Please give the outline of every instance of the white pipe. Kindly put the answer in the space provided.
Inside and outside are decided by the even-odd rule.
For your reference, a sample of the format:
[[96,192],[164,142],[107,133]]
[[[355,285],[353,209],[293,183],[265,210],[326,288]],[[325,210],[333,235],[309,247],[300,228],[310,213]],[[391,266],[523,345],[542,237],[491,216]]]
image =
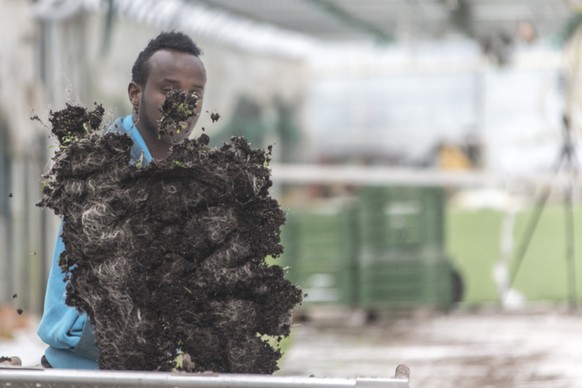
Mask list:
[[51,387],[68,387],[81,385],[85,386],[100,387],[160,386],[201,387],[208,388],[212,387],[233,388],[243,387],[254,388],[292,388],[296,387],[309,388],[327,387],[332,388],[348,387],[361,388],[409,388],[408,379],[396,378],[356,378],[352,379],[336,378],[286,377],[263,375],[237,374],[203,374],[160,372],[106,371],[51,369],[0,368],[0,386],[6,387],[27,386],[43,386],[48,383]]
[[[314,165],[304,164],[288,165],[272,164],[271,169],[273,183],[320,184],[380,185],[436,186],[459,187],[497,187],[501,188],[514,187],[544,187],[550,185],[554,188],[568,187],[571,183],[572,175],[567,173],[555,174],[548,173],[530,174],[505,174],[477,171],[449,171],[379,166],[333,165]],[[574,185],[580,185],[575,181]]]

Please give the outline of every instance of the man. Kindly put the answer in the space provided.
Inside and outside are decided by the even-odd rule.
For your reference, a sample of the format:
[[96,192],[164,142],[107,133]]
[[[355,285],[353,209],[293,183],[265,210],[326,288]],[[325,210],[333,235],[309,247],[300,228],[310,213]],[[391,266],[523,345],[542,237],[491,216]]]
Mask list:
[[[181,143],[189,136],[197,121],[202,107],[202,99],[206,82],[206,74],[204,66],[199,58],[200,50],[188,36],[178,32],[163,32],[153,39],[139,55],[132,68],[132,79],[128,87],[128,96],[133,108],[133,113],[116,121],[109,130],[128,133],[134,143],[131,154],[133,164],[141,159],[145,164],[155,160],[163,160],[170,154],[172,145]],[[42,365],[46,367],[80,369],[98,369],[97,359],[98,355],[91,325],[86,315],[65,304],[66,285],[63,274],[58,265],[59,256],[65,248],[59,232],[57,239],[45,297],[44,312],[38,331],[39,337],[49,346],[42,359]],[[195,92],[199,97],[195,115],[189,118],[185,129],[171,136],[159,133],[159,121],[161,117],[161,107],[165,100],[166,95],[171,89]]]

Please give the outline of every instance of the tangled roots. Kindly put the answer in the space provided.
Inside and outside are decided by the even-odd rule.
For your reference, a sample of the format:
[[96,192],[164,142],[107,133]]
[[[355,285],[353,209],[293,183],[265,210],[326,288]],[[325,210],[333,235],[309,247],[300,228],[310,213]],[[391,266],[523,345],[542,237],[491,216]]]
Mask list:
[[290,311],[302,298],[300,290],[284,278],[282,267],[266,265],[266,256],[278,257],[282,252],[279,233],[285,217],[277,202],[269,196],[270,178],[267,152],[250,147],[244,138],[236,137],[219,149],[209,147],[207,135],[177,145],[168,159],[140,168],[130,165],[131,140],[128,135],[98,131],[97,116],[103,113],[102,108],[90,113],[78,107],[67,106],[66,110],[52,114],[53,130],[62,144],[54,159],[54,166],[43,177],[43,196],[39,205],[50,208],[63,217],[62,237],[66,247],[58,263],[68,278],[67,303],[87,313],[95,328],[96,343],[99,350],[99,365],[102,369],[167,370],[175,368],[177,354],[183,353],[189,357],[186,370],[247,373],[273,373],[282,353],[265,340],[265,336],[281,339],[290,333]]

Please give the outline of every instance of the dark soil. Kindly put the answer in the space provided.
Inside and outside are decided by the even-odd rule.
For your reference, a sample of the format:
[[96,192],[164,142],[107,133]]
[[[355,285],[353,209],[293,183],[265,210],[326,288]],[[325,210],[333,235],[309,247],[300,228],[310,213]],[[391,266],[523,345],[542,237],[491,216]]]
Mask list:
[[81,138],[98,129],[103,119],[104,109],[101,105],[96,105],[94,111],[89,111],[83,107],[66,104],[66,109],[55,112],[50,112],[49,121],[52,127],[51,131],[58,139],[60,144],[65,144]]
[[99,104],[92,113],[81,107],[67,105],[66,109],[51,114],[52,131],[59,138],[61,145],[54,158],[54,165],[43,177],[43,196],[39,205],[52,209],[64,219],[62,237],[66,247],[58,263],[67,276],[67,304],[87,313],[95,328],[96,343],[100,353],[98,362],[101,369],[170,370],[177,367],[175,358],[182,352],[193,361],[185,369],[196,372],[273,373],[281,356],[279,349],[271,344],[290,334],[291,309],[302,300],[302,292],[287,280],[281,266],[266,264],[267,256],[277,257],[284,251],[280,243],[280,228],[286,218],[278,203],[269,194],[270,185],[269,153],[259,149],[252,149],[244,138],[236,137],[220,148],[208,147],[208,135],[176,145],[168,159],[140,168],[130,164],[131,140],[128,136],[99,130],[104,111]]
[[194,92],[185,92],[172,89],[166,93],[166,98],[162,107],[162,117],[160,120],[160,127],[159,136],[167,135],[172,136],[179,133],[186,128],[188,119],[194,115],[196,106],[199,96]]

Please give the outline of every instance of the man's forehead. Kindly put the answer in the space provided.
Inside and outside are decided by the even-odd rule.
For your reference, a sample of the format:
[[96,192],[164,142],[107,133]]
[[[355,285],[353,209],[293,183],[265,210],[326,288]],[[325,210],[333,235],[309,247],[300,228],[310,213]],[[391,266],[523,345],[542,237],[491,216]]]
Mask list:
[[180,68],[186,68],[190,67],[201,71],[205,74],[205,68],[200,58],[190,53],[172,50],[162,49],[152,54],[148,61],[148,66],[150,71],[174,71]]

